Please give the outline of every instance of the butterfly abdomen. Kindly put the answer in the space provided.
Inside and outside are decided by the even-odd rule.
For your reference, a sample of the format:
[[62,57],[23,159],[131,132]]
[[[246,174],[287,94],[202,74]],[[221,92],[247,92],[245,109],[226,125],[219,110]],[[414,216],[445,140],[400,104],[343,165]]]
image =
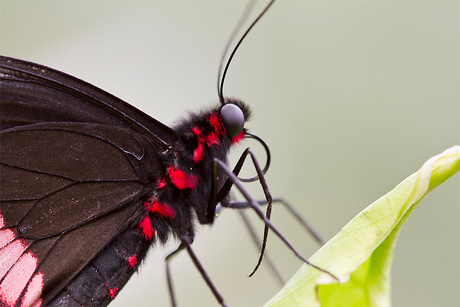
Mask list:
[[84,269],[78,276],[69,283],[65,289],[58,294],[48,306],[106,306],[115,297],[138,267],[139,263],[136,254],[143,258],[149,246],[136,227],[132,227],[125,231],[120,235],[108,246],[88,265]]

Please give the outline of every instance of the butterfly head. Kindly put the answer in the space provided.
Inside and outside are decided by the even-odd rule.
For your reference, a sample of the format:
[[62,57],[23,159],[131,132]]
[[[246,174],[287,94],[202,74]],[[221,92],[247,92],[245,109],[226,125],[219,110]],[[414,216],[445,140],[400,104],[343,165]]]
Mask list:
[[240,141],[245,137],[246,132],[245,125],[246,121],[250,119],[250,111],[248,107],[242,102],[235,99],[231,99],[227,98],[221,108],[219,114],[221,123],[224,129],[226,136],[228,136],[232,142],[232,144],[238,143]]

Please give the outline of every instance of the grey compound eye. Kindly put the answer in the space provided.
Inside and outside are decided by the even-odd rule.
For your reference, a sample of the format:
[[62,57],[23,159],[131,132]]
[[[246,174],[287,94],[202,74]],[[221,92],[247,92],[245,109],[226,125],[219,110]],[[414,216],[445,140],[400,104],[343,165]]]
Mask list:
[[245,121],[243,112],[239,107],[234,104],[228,103],[223,106],[220,111],[223,123],[225,127],[227,134],[231,139],[239,135],[243,131]]

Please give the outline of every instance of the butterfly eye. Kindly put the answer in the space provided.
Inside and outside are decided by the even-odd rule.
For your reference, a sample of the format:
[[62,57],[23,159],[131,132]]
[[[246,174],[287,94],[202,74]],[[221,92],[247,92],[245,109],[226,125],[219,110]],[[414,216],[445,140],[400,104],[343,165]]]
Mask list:
[[239,135],[242,131],[244,127],[244,121],[245,123],[244,115],[242,111],[239,107],[234,104],[228,103],[223,106],[220,111],[223,123],[225,127],[227,133],[230,138],[233,138]]

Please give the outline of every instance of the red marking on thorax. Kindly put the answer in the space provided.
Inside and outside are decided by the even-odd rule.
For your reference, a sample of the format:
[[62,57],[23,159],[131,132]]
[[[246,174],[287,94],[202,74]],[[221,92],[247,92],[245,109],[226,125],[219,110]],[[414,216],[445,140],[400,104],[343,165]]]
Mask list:
[[173,208],[168,205],[163,204],[157,201],[152,204],[152,207],[150,211],[153,213],[157,213],[162,216],[166,218],[170,218],[170,219],[175,217],[175,212]]
[[181,169],[175,170],[173,166],[171,166],[167,168],[167,172],[169,177],[171,181],[177,188],[181,190],[186,189],[194,189],[196,186],[198,182],[198,178],[196,176],[189,174],[185,174]]
[[145,239],[150,240],[152,239],[155,233],[155,229],[153,228],[151,224],[151,220],[149,216],[147,214],[140,223],[138,228],[142,230],[142,233]]
[[206,144],[208,147],[212,146],[217,145],[219,144],[219,140],[215,133],[212,132],[206,136],[205,139]]
[[195,127],[191,129],[193,133],[199,137],[201,136],[202,132],[200,128],[196,127]]
[[193,157],[193,161],[195,164],[204,159],[204,145],[203,143],[199,143],[197,147],[194,152]]
[[192,129],[192,130],[195,134],[197,136],[198,142],[197,148],[195,150],[193,156],[193,162],[196,163],[203,160],[204,158],[204,153],[205,145],[209,147],[218,145],[219,144],[219,140],[216,134],[217,133],[212,132],[212,131],[207,135],[203,135],[201,130],[197,127],[193,128]]
[[160,181],[159,179],[158,185],[157,183],[158,189],[161,189],[166,186],[166,183],[164,178],[163,177]]
[[144,206],[147,212],[151,212],[159,215],[166,218],[170,218],[170,219],[175,217],[175,212],[173,208],[169,205],[165,204],[163,204],[155,200],[152,196],[148,201],[144,202]]
[[223,134],[226,134],[225,128],[222,123],[220,117],[220,115],[216,112],[215,112],[210,116],[209,115],[208,120],[213,128],[214,132],[219,136]]

